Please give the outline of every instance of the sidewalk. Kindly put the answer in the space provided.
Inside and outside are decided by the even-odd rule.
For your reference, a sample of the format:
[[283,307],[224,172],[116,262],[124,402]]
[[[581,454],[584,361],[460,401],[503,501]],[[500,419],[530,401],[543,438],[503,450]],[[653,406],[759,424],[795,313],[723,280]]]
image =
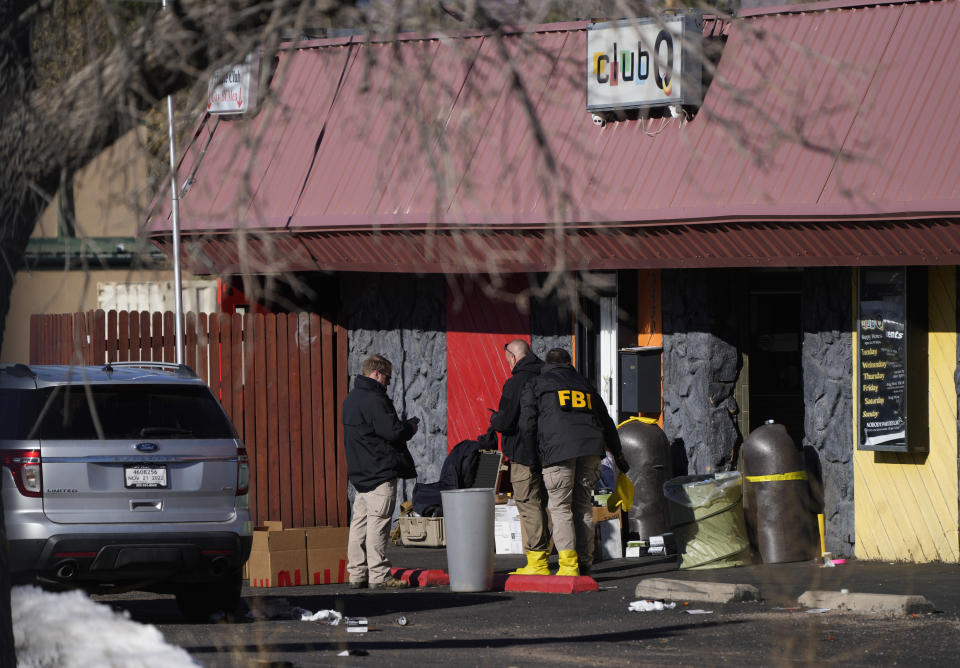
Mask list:
[[[921,595],[927,598],[937,611],[953,616],[960,616],[960,565],[939,563],[919,564],[861,561],[852,559],[834,567],[823,567],[811,561],[780,564],[757,564],[743,567],[705,570],[677,570],[677,560],[648,557],[639,559],[612,559],[595,564],[592,575],[601,587],[613,585],[633,588],[641,579],[653,577],[690,582],[711,582],[752,585],[760,590],[765,606],[795,606],[800,595],[811,590],[840,591],[844,589],[857,594]],[[387,551],[395,567],[447,570],[446,553],[443,548],[391,547]],[[495,573],[505,573],[525,564],[523,555],[496,555],[494,566]],[[550,564],[555,568],[555,555]]]

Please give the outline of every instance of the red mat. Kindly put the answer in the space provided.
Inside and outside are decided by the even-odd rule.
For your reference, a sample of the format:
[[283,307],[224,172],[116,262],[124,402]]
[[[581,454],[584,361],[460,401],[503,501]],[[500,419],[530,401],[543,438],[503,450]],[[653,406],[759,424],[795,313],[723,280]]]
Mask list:
[[528,592],[559,593],[568,594],[598,591],[598,583],[589,576],[521,575],[508,575],[503,591],[514,592]]

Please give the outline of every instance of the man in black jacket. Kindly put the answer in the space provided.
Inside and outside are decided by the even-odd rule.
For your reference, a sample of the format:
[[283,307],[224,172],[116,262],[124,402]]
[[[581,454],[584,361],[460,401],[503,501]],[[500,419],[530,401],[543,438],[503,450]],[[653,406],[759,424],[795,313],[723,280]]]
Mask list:
[[606,449],[610,450],[622,473],[630,468],[624,457],[617,429],[602,400],[591,384],[572,367],[569,352],[559,348],[549,350],[541,373],[523,389],[519,428],[526,447],[536,445],[543,470],[543,478],[548,497],[548,506],[553,525],[553,539],[559,555],[559,575],[588,574],[592,566],[594,549],[594,529],[592,505],[592,492],[600,474],[600,463]]
[[361,375],[356,376],[353,390],[348,393],[342,407],[348,478],[356,490],[349,533],[347,569],[351,588],[396,588],[409,586],[406,582],[393,578],[386,550],[396,499],[398,478],[416,478],[414,464],[406,443],[417,432],[419,420],[415,418],[401,421],[385,390],[392,377],[392,364],[379,354],[364,359]]
[[539,375],[543,362],[532,352],[528,343],[521,339],[516,339],[505,345],[505,355],[512,372],[512,376],[505,381],[497,411],[490,418],[490,428],[502,435],[501,446],[502,452],[510,461],[510,475],[514,498],[525,535],[524,548],[527,558],[527,565],[513,572],[519,574],[550,574],[547,561],[550,536],[547,528],[546,497],[536,447],[527,447],[521,439],[518,427],[521,393],[529,381]]

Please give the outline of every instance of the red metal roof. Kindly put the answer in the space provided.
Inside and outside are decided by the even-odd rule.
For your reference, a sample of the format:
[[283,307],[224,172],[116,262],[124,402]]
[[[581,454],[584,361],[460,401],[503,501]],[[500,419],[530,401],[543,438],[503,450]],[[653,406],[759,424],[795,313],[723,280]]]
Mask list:
[[[703,34],[727,41],[701,109],[689,123],[673,119],[628,120],[595,126],[584,102],[586,23],[552,25],[504,36],[410,37],[390,42],[327,40],[281,51],[270,100],[254,119],[217,122],[207,117],[184,157],[179,178],[196,177],[180,204],[186,259],[196,271],[280,270],[517,271],[554,267],[559,256],[568,268],[775,265],[960,264],[960,129],[955,121],[960,85],[954,71],[960,60],[960,5],[957,0],[933,2],[824,3],[754,11],[727,25],[707,19]],[[155,240],[169,246],[168,204],[150,223]],[[534,110],[538,126],[524,110]]]

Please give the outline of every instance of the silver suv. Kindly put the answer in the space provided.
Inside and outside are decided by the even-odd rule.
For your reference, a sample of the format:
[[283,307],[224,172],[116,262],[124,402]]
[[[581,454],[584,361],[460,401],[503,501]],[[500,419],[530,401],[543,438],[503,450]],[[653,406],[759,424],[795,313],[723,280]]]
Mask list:
[[189,620],[202,620],[219,610],[232,614],[239,600],[243,564],[249,555],[252,536],[247,493],[249,470],[247,454],[222,407],[202,380],[186,366],[166,363],[130,362],[93,367],[0,365],[0,483],[13,582],[38,584],[50,588],[80,588],[96,593],[143,590],[175,594],[179,608]]

